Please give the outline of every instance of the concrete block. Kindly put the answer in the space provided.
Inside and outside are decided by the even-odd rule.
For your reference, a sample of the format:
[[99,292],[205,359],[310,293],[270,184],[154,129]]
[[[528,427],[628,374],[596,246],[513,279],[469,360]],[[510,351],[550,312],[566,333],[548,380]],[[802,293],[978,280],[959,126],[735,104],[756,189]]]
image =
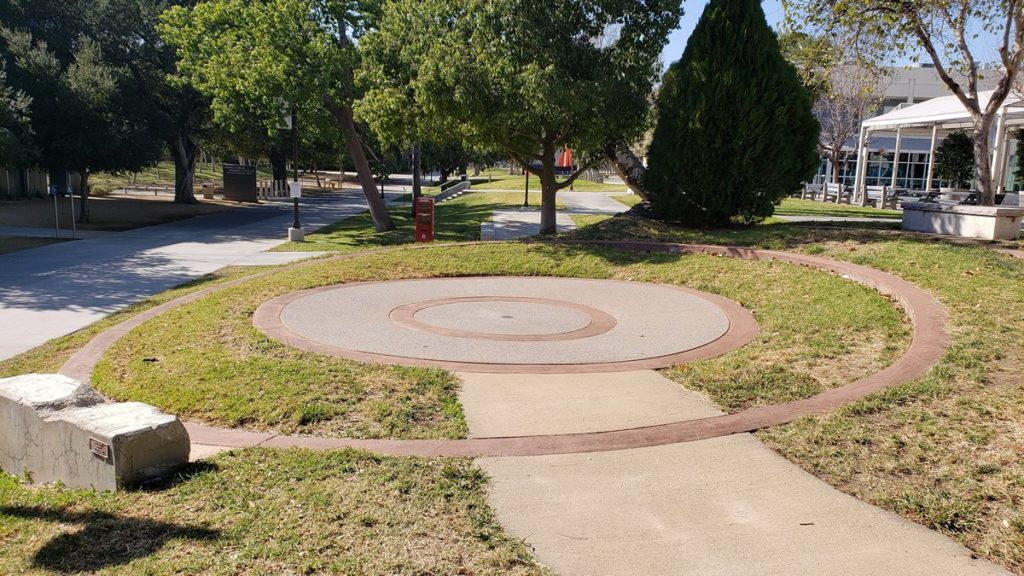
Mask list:
[[1013,240],[1020,236],[1024,208],[999,206],[995,207],[954,205],[934,203],[917,202],[904,204],[902,227],[907,230],[990,240]]
[[288,242],[304,242],[305,236],[303,228],[288,228]]
[[493,221],[486,221],[481,223],[480,238],[481,241],[491,241],[495,240],[495,227]]
[[187,432],[178,419],[143,403],[110,403],[85,384],[60,375],[33,374],[0,380],[0,468],[13,475],[26,475],[34,482],[60,482],[71,487],[113,491],[161,475],[189,461],[190,444]]

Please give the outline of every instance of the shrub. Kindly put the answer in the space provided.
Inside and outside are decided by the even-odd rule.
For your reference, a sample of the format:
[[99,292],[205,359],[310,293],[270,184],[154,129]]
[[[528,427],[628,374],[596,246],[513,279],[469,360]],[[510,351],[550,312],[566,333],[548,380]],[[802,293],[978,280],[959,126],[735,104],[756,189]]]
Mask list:
[[971,137],[961,130],[950,134],[943,139],[936,151],[936,173],[939,179],[948,186],[958,188],[966,188],[970,186],[970,181],[974,179],[975,163],[973,143]]
[[759,0],[710,0],[680,59],[666,72],[657,102],[657,123],[648,154],[649,167],[645,180],[655,215],[697,226],[721,225],[736,219],[750,224],[771,215],[779,201],[812,175],[820,162],[816,151],[820,127],[812,112],[812,103],[794,68],[782,57],[776,36],[767,25]]

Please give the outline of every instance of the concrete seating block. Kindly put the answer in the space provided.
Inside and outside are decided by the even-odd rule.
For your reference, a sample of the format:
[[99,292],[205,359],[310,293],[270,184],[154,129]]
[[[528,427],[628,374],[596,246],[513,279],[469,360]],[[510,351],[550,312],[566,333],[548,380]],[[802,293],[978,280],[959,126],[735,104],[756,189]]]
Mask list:
[[109,402],[85,384],[60,375],[46,374],[31,374],[0,380],[0,468],[13,475],[25,475],[33,482],[61,482],[70,487],[104,490],[116,490],[165,474],[188,461],[190,444],[187,432],[178,419],[146,404]]
[[989,240],[1013,240],[1020,237],[1024,208],[1016,207],[1004,207],[970,206],[923,202],[904,203],[902,228],[906,230]]

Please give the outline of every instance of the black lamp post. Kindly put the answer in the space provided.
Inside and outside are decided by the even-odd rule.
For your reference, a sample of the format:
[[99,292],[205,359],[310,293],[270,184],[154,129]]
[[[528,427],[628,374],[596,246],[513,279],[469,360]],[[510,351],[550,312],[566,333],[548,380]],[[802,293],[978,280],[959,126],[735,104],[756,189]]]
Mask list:
[[528,167],[524,166],[525,179],[525,183],[524,200],[523,208],[529,208],[528,198],[529,192],[529,179],[530,173]]
[[[297,121],[296,113],[294,107],[291,114],[293,153],[293,181],[299,183],[298,167],[299,155],[299,147]],[[297,229],[301,228],[299,213],[299,197],[293,197],[293,221],[292,228]]]

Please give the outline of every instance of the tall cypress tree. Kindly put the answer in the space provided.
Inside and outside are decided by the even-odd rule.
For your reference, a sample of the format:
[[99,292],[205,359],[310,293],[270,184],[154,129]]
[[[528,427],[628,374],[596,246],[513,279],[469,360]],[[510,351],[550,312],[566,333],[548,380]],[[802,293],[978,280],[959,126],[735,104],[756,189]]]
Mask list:
[[645,180],[656,215],[696,226],[722,225],[736,219],[750,224],[771,215],[778,201],[812,175],[819,162],[816,151],[819,126],[812,112],[812,103],[794,68],[784,59],[774,32],[769,28],[758,0],[710,0],[690,38],[681,60],[673,64],[665,75],[658,99],[657,123],[648,154],[649,168]]

